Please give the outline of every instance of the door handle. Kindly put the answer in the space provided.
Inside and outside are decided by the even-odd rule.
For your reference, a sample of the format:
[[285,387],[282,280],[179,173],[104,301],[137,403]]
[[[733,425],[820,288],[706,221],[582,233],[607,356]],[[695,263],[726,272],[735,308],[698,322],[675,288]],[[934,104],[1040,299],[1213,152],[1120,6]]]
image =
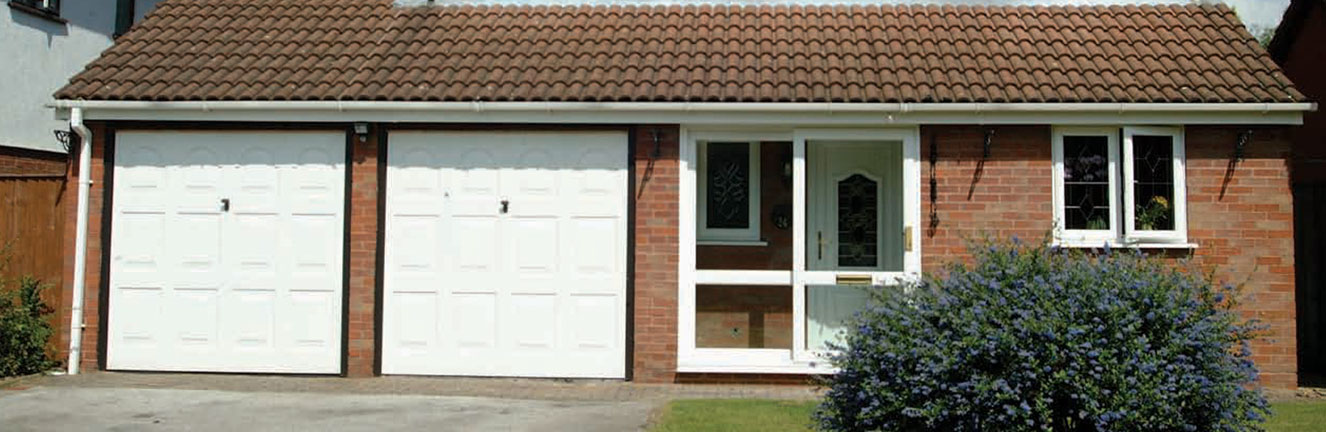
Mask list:
[[230,208],[230,200],[227,198],[222,198],[221,201],[221,208],[222,212],[228,212]]
[[501,206],[500,207],[500,213],[504,214],[508,213],[509,209],[509,200],[505,199],[504,199],[500,201]]

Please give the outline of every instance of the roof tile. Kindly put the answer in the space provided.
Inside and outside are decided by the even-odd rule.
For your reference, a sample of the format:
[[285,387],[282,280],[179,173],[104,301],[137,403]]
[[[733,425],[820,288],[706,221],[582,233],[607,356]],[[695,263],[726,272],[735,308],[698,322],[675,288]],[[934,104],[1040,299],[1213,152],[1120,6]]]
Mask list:
[[55,95],[62,99],[146,100],[392,100],[856,102],[1288,102],[1304,100],[1228,8],[1220,5],[1148,6],[952,6],[890,5],[480,6],[394,7],[391,0],[167,0]]

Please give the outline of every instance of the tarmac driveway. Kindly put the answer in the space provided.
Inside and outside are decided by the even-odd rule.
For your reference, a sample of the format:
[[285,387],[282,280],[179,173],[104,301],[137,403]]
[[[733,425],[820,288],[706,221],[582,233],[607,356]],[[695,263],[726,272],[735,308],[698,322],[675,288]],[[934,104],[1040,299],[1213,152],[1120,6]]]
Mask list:
[[649,400],[613,401],[555,401],[446,396],[367,394],[336,394],[305,392],[247,392],[214,390],[39,386],[20,390],[0,390],[0,428],[6,431],[101,430],[124,431],[147,430],[175,430],[235,432],[316,430],[321,431],[465,430],[532,431],[630,431],[643,429],[653,408],[662,402]]

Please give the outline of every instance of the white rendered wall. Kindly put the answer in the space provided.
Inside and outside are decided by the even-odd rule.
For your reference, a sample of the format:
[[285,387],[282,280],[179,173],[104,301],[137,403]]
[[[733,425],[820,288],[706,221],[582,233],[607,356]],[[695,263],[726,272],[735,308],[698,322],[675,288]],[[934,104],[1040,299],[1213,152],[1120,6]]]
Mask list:
[[[55,119],[53,110],[45,106],[53,101],[53,93],[112,43],[115,22],[116,0],[62,0],[60,16],[69,22],[62,24],[7,6],[8,0],[0,0],[0,145],[64,152],[64,148],[54,139],[53,130],[69,128],[66,123]],[[137,0],[136,17],[140,17],[160,0]]]

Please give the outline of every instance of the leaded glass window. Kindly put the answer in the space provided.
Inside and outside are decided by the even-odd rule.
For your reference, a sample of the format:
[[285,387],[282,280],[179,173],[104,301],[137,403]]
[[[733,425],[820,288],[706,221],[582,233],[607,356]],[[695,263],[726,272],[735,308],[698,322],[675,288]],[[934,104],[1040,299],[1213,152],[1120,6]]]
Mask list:
[[750,144],[744,142],[732,143],[709,142],[706,149],[706,224],[706,228],[731,229],[744,229],[750,226],[750,189],[751,185]]
[[860,174],[854,174],[838,183],[838,266],[843,267],[874,267],[878,265],[878,216],[878,183]]
[[1073,230],[1110,230],[1110,201],[1109,138],[1105,136],[1064,136],[1063,141],[1064,166],[1063,171],[1065,228]]
[[1143,231],[1168,231],[1174,229],[1174,185],[1173,136],[1134,135],[1132,141],[1132,151],[1134,199],[1134,228]]

